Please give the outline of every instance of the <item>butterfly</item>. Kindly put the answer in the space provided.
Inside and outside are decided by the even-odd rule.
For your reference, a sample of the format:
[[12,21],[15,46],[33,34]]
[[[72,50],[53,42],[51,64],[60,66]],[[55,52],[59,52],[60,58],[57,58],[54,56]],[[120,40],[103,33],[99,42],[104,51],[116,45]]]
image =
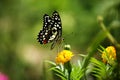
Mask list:
[[41,45],[42,44],[52,43],[51,48],[52,50],[55,46],[57,42],[58,43],[62,41],[63,40],[62,35],[62,26],[61,19],[58,12],[56,11],[54,11],[51,17],[49,15],[45,14],[43,17],[43,29],[41,30],[40,31],[38,35],[38,39],[37,37],[38,43],[39,41]]

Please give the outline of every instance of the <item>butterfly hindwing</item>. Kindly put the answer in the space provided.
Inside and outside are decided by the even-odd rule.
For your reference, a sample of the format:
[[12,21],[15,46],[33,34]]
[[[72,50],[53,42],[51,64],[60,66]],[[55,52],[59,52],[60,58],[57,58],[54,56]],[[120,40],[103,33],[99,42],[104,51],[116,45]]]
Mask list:
[[41,30],[40,31],[37,39],[39,40],[40,44],[45,44],[49,42],[48,39],[50,38],[51,30],[50,32],[51,26],[51,21],[52,21],[51,17],[46,14],[43,16],[43,29]]

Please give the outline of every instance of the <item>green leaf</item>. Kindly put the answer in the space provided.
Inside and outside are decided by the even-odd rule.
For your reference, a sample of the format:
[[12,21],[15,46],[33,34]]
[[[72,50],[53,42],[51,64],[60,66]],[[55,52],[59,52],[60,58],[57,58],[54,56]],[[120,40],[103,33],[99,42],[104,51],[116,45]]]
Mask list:
[[58,73],[56,74],[62,75],[60,76],[66,77],[64,73],[59,69],[54,69],[52,70]]
[[67,80],[67,78],[60,75],[61,74],[55,74],[63,80]]
[[47,60],[44,62],[46,62],[54,66],[56,66],[56,63],[55,63],[51,61]]
[[83,74],[84,70],[85,69],[83,69],[79,66],[74,65],[73,67],[72,65],[72,70],[70,79],[71,78],[73,80],[80,80],[83,76],[84,72]]
[[89,64],[92,64],[88,66],[88,69],[90,69],[93,76],[94,76],[99,80],[106,80],[111,79],[109,78],[113,75],[111,75],[113,70],[113,67],[109,65],[105,65],[103,62],[96,60],[98,59],[93,58],[92,57],[90,61],[91,63]]

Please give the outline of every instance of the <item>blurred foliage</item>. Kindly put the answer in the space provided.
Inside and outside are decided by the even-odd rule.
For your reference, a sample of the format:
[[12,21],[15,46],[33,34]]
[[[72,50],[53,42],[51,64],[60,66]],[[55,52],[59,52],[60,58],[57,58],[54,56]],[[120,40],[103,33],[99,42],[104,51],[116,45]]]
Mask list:
[[[86,52],[86,48],[88,48],[94,38],[94,37],[98,35],[97,33],[101,31],[101,29],[98,24],[97,21],[97,16],[101,14],[104,18],[104,22],[106,26],[110,29],[110,31],[117,41],[120,43],[120,36],[119,38],[120,33],[119,28],[120,30],[120,1],[118,0],[73,0],[62,0],[64,1],[58,0],[0,0],[0,71],[6,73],[9,77],[12,80],[48,80],[44,77],[46,77],[44,73],[44,67],[42,70],[43,64],[43,60],[47,58],[48,59],[54,59],[55,51],[53,51],[53,52],[49,50],[50,45],[40,45],[37,41],[36,39],[39,31],[42,27],[43,15],[46,13],[50,15],[54,10],[58,11],[61,17],[62,21],[63,33],[63,37],[65,40],[62,44],[69,43],[77,53],[79,51],[83,53]],[[106,38],[105,37],[102,43],[105,46],[113,44]],[[47,79],[50,79],[49,75]]]

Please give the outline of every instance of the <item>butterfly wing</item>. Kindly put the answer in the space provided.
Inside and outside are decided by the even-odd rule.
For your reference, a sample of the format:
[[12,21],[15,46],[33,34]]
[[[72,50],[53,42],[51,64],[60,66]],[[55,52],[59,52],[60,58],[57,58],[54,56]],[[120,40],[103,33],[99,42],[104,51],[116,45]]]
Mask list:
[[61,19],[58,12],[56,10],[54,13],[53,11],[52,18],[52,33],[54,34],[55,38],[51,46],[51,48],[52,50],[55,46],[57,42],[61,42],[62,32],[62,26]]
[[52,21],[51,17],[46,14],[43,16],[43,21],[44,19],[43,24],[43,29],[41,30],[40,31],[38,35],[38,39],[37,37],[38,41],[39,42],[41,43],[39,44],[45,44],[50,42],[49,39],[52,34],[51,27],[51,21]]

